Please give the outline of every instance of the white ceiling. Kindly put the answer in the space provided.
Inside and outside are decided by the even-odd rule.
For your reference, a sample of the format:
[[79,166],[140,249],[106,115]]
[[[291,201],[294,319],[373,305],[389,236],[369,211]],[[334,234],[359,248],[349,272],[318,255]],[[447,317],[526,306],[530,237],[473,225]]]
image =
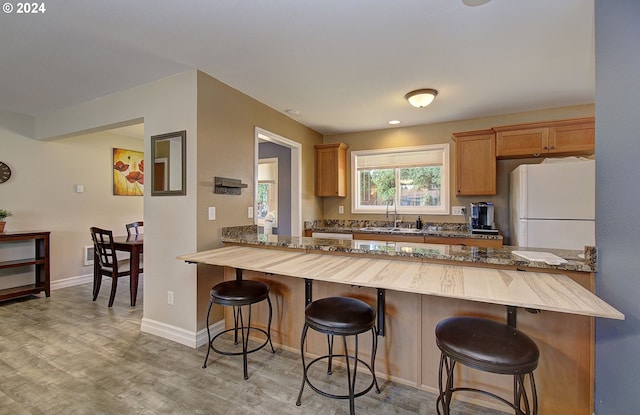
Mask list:
[[[289,108],[300,112],[292,118],[324,134],[389,128],[388,120],[399,119],[402,126],[415,125],[594,102],[594,0],[492,0],[473,8],[480,0],[57,0],[44,1],[46,12],[39,14],[0,13],[0,111],[35,115],[89,100],[191,69],[198,69],[284,113]],[[440,93],[432,105],[422,110],[408,106],[403,94],[417,88],[436,88]]]

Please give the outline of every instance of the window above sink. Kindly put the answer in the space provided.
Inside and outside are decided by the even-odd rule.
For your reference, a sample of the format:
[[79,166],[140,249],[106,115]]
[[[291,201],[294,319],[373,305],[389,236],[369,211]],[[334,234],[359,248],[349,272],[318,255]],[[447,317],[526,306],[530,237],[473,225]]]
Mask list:
[[351,151],[352,187],[353,191],[352,213],[405,214],[449,214],[449,143],[434,145],[387,149]]

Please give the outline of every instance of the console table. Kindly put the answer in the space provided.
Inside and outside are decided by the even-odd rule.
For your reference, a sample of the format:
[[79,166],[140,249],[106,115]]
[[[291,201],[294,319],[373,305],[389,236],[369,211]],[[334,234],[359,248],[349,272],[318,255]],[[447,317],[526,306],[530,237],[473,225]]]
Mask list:
[[20,231],[16,232],[10,232],[0,233],[0,252],[4,244],[30,241],[34,241],[34,257],[0,260],[0,270],[17,268],[30,266],[34,267],[34,283],[22,286],[0,289],[0,300],[4,300],[32,294],[37,294],[44,291],[47,298],[50,296],[50,231]]

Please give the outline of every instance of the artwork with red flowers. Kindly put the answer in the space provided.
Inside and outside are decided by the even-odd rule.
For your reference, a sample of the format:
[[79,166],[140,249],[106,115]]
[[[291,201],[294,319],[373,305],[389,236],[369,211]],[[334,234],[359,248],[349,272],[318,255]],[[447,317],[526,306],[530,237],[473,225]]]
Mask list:
[[113,148],[113,194],[125,196],[142,196],[144,193],[144,152],[115,148]]

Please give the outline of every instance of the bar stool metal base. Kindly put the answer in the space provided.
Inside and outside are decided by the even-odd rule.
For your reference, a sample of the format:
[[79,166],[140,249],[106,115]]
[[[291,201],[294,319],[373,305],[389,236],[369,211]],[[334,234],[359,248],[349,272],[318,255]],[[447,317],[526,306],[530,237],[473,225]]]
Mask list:
[[[377,338],[375,326],[375,314],[371,308],[372,316],[371,321],[362,326],[350,328],[339,327],[331,328],[332,323],[340,325],[339,321],[331,322],[331,316],[325,316],[320,314],[310,317],[308,305],[306,316],[306,321],[302,331],[300,346],[303,370],[302,384],[296,402],[297,407],[301,405],[301,400],[305,384],[308,384],[311,389],[323,396],[335,399],[349,399],[350,414],[355,415],[355,398],[365,394],[375,387],[376,394],[380,392],[375,373],[375,359],[377,347]],[[327,392],[314,385],[308,376],[308,371],[314,364],[327,360],[327,374],[332,375],[333,358],[345,358],[348,384],[348,394],[336,394]],[[328,347],[329,351],[326,355],[315,358],[307,364],[305,359],[304,346],[309,327],[319,332],[327,334]],[[366,362],[358,357],[358,335],[371,330],[372,336],[371,364]],[[368,385],[359,391],[355,391],[358,363],[363,365],[371,372],[372,380]],[[345,301],[351,302],[360,300],[336,297],[318,300],[325,303],[331,308]],[[334,335],[340,335],[343,339],[344,354],[333,354],[333,345]],[[347,343],[347,336],[355,336],[355,349],[353,355],[349,354]],[[322,323],[314,322],[314,317],[318,320],[323,320]],[[360,302],[363,307],[369,307],[366,303]]]
[[[515,328],[485,319],[469,317],[455,317],[441,321],[436,328],[436,342],[441,351],[439,370],[439,393],[436,403],[437,414],[449,415],[453,393],[462,391],[479,393],[497,400],[510,407],[518,415],[534,415],[538,413],[537,394],[533,372],[538,363],[539,351],[534,342],[527,336]],[[488,391],[469,387],[454,387],[454,373],[457,362],[480,371],[513,376],[513,402]],[[524,381],[527,374],[530,382],[531,397],[527,392]]]
[[[514,402],[519,403],[517,405],[497,395],[490,392],[475,388],[465,387],[453,387],[456,361],[442,354],[440,362],[439,395],[436,401],[436,406],[437,414],[449,415],[453,392],[463,391],[478,393],[500,401],[514,410],[516,415],[535,415],[538,413],[537,408],[537,395],[533,373],[529,373],[530,384],[532,392],[531,401],[530,405],[528,395],[525,388],[525,375],[514,375]],[[446,386],[443,388],[443,367],[446,374]]]
[[[219,354],[232,356],[243,355],[243,362],[244,380],[248,379],[248,368],[247,355],[262,349],[269,343],[272,353],[275,353],[270,334],[270,330],[272,319],[272,305],[268,293],[268,285],[252,281],[235,281],[230,283],[255,285],[260,284],[265,285],[266,293],[258,297],[254,298],[246,297],[235,299],[230,296],[221,297],[216,294],[216,288],[223,288],[225,283],[221,283],[213,288],[207,311],[207,322],[208,348],[202,368],[206,368],[209,356],[211,350]],[[233,307],[234,317],[234,327],[225,330],[219,333],[212,338],[209,326],[209,318],[211,309],[214,303]],[[268,301],[269,313],[267,330],[260,328],[251,326],[251,305],[265,299]],[[219,337],[230,332],[234,332],[234,344],[238,345],[238,332],[240,332],[242,347],[242,351],[233,351],[223,350],[213,345]],[[265,337],[264,341],[258,345],[250,349],[249,346],[249,340],[252,331],[262,333]],[[247,325],[245,326],[243,317],[242,306],[248,307],[248,314]]]

